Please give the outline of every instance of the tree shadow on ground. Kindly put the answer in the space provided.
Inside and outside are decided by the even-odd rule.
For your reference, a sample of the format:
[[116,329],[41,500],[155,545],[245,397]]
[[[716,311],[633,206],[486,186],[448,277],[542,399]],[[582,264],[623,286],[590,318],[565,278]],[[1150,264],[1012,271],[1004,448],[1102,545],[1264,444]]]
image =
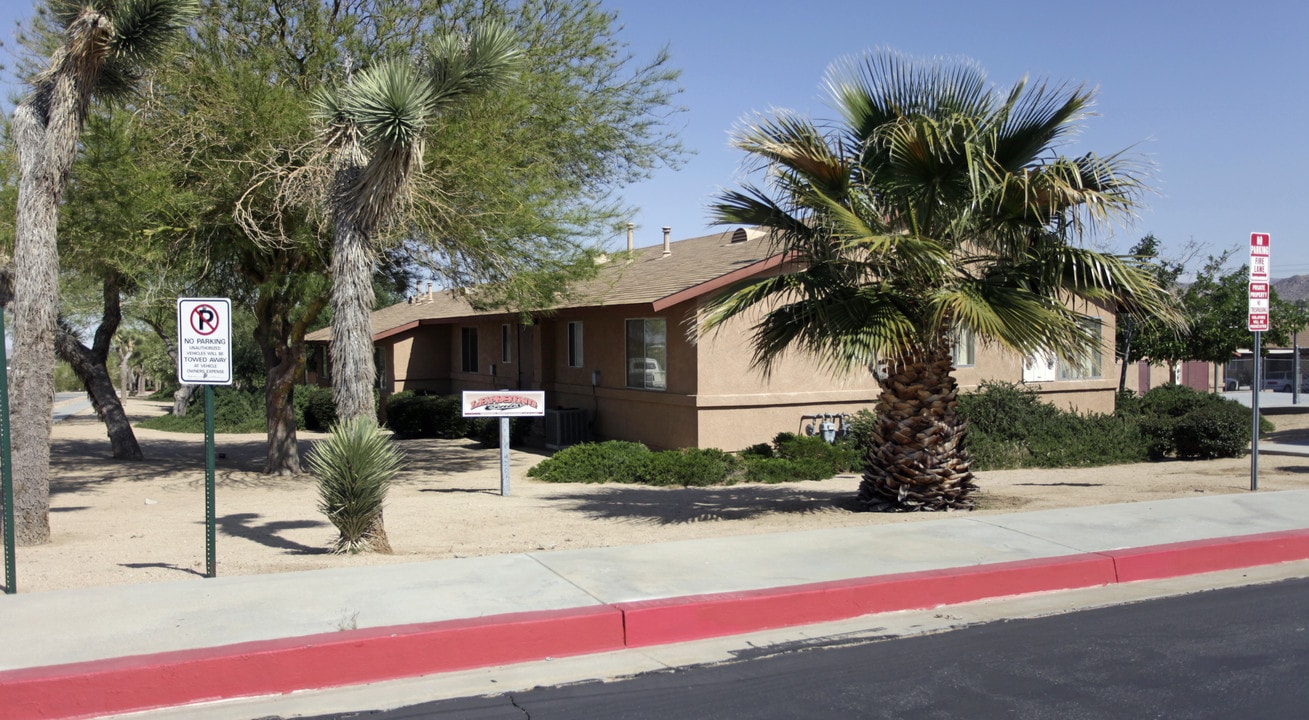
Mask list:
[[262,516],[256,513],[235,513],[216,518],[216,524],[224,534],[249,540],[268,547],[284,550],[290,555],[311,555],[326,554],[331,551],[324,547],[309,546],[281,537],[278,533],[286,530],[325,527],[329,524],[323,521],[303,520],[298,521],[254,522]]
[[1076,482],[1055,482],[1045,483],[1029,482],[1027,483],[1015,483],[1015,485],[1020,486],[1053,487],[1101,487],[1105,485],[1104,483]]
[[545,500],[572,504],[571,509],[595,519],[619,519],[651,521],[665,525],[748,519],[770,514],[807,514],[825,512],[856,512],[857,508],[853,491],[807,491],[799,487],[757,486],[658,488],[633,486],[617,488],[607,488],[598,493],[561,493],[545,496]]
[[170,563],[163,563],[155,562],[153,563],[119,563],[119,566],[132,569],[141,569],[156,568],[173,570],[202,577],[204,577],[205,573],[189,568]]

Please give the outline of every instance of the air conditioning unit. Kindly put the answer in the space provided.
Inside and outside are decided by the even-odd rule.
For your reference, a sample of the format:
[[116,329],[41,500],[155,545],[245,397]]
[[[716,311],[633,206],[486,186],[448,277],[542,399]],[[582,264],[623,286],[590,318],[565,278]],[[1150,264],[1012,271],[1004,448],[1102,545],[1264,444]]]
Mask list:
[[585,441],[587,437],[587,419],[586,410],[582,408],[546,409],[544,419],[545,444],[548,449],[559,449],[580,443]]

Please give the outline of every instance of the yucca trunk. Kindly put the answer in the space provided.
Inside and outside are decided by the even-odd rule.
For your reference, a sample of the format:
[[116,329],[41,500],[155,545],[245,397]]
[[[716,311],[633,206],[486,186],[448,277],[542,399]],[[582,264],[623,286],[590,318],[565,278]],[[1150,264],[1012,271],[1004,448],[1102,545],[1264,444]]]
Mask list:
[[107,17],[89,8],[68,27],[65,44],[51,57],[51,79],[43,113],[30,97],[14,110],[13,136],[19,160],[19,188],[15,222],[12,379],[11,390],[12,465],[14,482],[15,537],[23,546],[49,542],[49,443],[54,385],[54,365],[58,278],[57,227],[59,201],[66,187],[95,83],[106,60],[113,26]]
[[952,374],[954,364],[948,355],[892,364],[884,381],[876,412],[878,419],[870,447],[865,449],[865,469],[858,496],[860,504],[866,509],[876,511],[907,511],[973,509],[972,494],[976,489],[970,468],[971,462],[963,443],[965,427],[957,407],[957,384]]
[[366,418],[377,421],[373,389],[376,378],[370,317],[374,300],[372,277],[375,264],[367,236],[350,222],[337,221],[331,265],[333,279],[331,302],[333,315],[330,360],[334,379],[334,398],[339,419]]

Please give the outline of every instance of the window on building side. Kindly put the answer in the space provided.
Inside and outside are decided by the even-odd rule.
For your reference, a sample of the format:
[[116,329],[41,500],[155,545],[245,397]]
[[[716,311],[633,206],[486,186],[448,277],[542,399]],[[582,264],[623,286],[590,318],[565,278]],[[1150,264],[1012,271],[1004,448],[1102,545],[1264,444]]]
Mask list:
[[583,325],[581,321],[568,322],[567,329],[567,341],[568,367],[578,368],[583,366]]
[[1100,318],[1084,317],[1080,320],[1084,328],[1092,335],[1094,344],[1092,348],[1087,355],[1071,360],[1058,360],[1058,380],[1070,380],[1093,379],[1102,377],[1101,370],[1102,346],[1103,342],[1102,331],[1102,324]]
[[666,342],[666,320],[661,318],[631,319],[626,321],[626,351],[627,387],[651,390],[666,390],[667,353]]
[[461,371],[468,373],[474,373],[478,371],[478,339],[477,328],[465,327],[461,329]]
[[502,324],[501,329],[501,363],[512,363],[512,343],[511,326],[508,324]]
[[961,328],[955,333],[952,359],[955,367],[966,367],[975,365],[975,338],[971,329]]

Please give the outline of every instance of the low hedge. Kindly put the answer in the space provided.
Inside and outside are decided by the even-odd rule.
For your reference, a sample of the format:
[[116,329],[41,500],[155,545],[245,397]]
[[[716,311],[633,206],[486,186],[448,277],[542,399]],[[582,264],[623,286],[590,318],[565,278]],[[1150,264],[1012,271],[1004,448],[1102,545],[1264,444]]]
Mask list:
[[697,486],[730,485],[740,482],[772,483],[827,479],[838,473],[854,471],[858,466],[858,450],[848,443],[828,444],[820,438],[781,433],[772,445],[757,445],[738,456],[721,450],[692,448],[654,452],[639,443],[616,441],[578,444],[564,449],[530,469],[528,475],[544,482],[629,483],[657,486]]

